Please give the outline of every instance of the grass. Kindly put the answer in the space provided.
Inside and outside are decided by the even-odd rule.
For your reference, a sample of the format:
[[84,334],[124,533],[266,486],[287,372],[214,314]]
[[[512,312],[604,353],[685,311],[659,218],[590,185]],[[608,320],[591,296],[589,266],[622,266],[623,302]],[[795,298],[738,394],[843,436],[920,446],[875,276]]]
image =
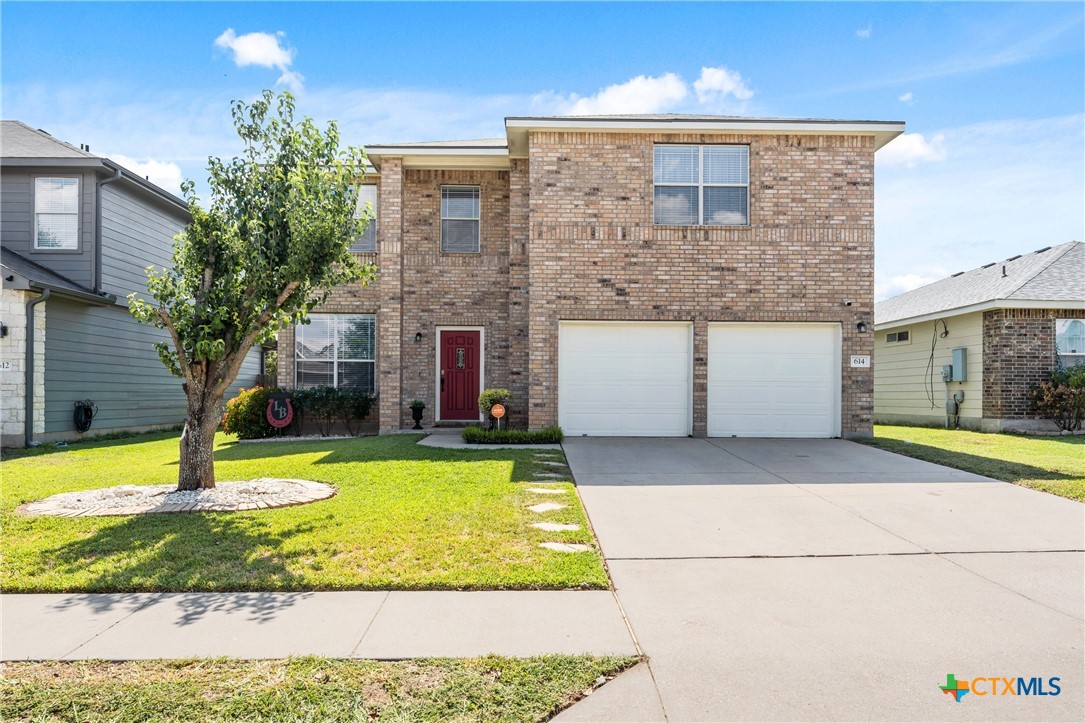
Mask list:
[[[1,591],[14,592],[223,591],[381,589],[519,589],[606,588],[609,582],[598,552],[558,553],[537,546],[547,540],[594,544],[582,507],[568,479],[552,484],[566,490],[565,509],[539,515],[524,508],[554,498],[528,492],[534,473],[563,468],[538,464],[541,459],[564,461],[558,450],[449,450],[418,446],[414,435],[302,442],[240,444],[221,434],[216,442],[216,474],[221,481],[271,476],[301,478],[330,483],[339,490],[334,498],[303,506],[241,513],[176,514],[88,518],[29,517],[14,513],[18,505],[56,493],[126,484],[163,484],[177,481],[178,435],[169,432],[125,440],[89,442],[0,462]],[[529,526],[537,520],[580,524],[580,531],[549,534]]]
[[1085,502],[1085,436],[1040,437],[1005,434],[994,434],[920,427],[876,425],[873,439],[856,440],[890,451]]
[[0,719],[47,721],[317,721],[542,721],[580,698],[599,676],[611,676],[637,662],[632,658],[563,656],[511,659],[491,656],[477,659],[386,662],[306,658],[266,661],[198,660],[189,661],[5,663],[0,684]]

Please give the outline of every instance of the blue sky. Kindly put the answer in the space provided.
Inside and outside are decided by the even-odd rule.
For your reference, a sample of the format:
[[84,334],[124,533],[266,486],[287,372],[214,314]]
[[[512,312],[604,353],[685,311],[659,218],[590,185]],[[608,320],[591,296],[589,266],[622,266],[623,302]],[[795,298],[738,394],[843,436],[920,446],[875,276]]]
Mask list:
[[499,136],[504,116],[580,112],[712,112],[741,115],[904,120],[909,133],[878,153],[876,188],[878,298],[984,263],[1085,236],[1085,11],[1081,3],[842,3],[595,4],[573,3],[380,4],[376,3],[4,3],[2,7],[3,117],[18,119],[128,164],[174,190],[182,176],[202,181],[206,156],[236,153],[227,107],[231,99],[252,97],[265,87],[292,87],[303,112],[322,120],[336,118],[350,144]]

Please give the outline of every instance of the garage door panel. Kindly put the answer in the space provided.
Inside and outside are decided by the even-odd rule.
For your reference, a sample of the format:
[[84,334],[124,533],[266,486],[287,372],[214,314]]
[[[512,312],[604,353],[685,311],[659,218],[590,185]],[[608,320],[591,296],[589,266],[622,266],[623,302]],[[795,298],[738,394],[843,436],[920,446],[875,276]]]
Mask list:
[[559,422],[568,435],[685,436],[690,432],[690,326],[686,324],[631,322],[627,323],[565,323],[560,325],[559,372]]
[[710,325],[708,338],[709,366],[707,427],[709,436],[810,437],[838,436],[840,357],[839,327],[834,325],[760,324]]

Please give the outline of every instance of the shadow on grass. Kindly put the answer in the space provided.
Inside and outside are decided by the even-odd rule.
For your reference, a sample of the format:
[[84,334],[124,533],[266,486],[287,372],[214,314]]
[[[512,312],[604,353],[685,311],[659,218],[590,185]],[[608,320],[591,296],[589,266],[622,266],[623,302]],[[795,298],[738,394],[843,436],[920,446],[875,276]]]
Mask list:
[[1080,479],[1074,475],[1028,464],[948,450],[934,446],[881,438],[858,440],[873,447],[934,463],[1012,483],[1028,480],[1067,481]]
[[[300,578],[285,567],[278,553],[283,543],[293,536],[312,532],[315,526],[308,524],[273,532],[257,516],[228,513],[138,515],[104,527],[83,538],[42,552],[58,573],[73,574],[99,565],[104,568],[79,587],[91,593],[134,592],[232,592],[252,587],[245,581],[286,591],[303,588]],[[175,604],[182,610],[177,625],[189,625],[210,612],[227,610],[247,613],[250,620],[261,621],[271,619],[277,611],[295,604],[300,596],[260,592],[243,592],[233,595],[202,595],[178,597]],[[75,596],[59,603],[58,607],[86,606],[97,612],[116,608],[143,607],[149,602],[141,596],[120,596],[88,594]],[[237,580],[236,588],[221,585],[224,579]]]
[[423,435],[396,435],[381,437],[360,437],[352,439],[322,440],[299,442],[234,443],[215,449],[215,462],[247,461],[319,453],[324,453],[311,463],[316,465],[335,464],[352,464],[395,461],[442,462],[510,462],[513,466],[510,482],[529,482],[534,480],[535,473],[543,470],[531,460],[537,450],[500,448],[481,450],[448,449],[422,446],[416,443]]

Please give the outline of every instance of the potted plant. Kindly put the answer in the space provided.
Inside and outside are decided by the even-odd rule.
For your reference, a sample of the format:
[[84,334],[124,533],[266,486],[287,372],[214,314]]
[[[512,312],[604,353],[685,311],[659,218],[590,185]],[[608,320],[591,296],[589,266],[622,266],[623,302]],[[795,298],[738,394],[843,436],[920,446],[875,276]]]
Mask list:
[[412,412],[412,417],[415,422],[415,426],[411,429],[418,430],[423,429],[420,423],[423,417],[423,412],[426,407],[425,403],[420,400],[415,399],[408,405]]

